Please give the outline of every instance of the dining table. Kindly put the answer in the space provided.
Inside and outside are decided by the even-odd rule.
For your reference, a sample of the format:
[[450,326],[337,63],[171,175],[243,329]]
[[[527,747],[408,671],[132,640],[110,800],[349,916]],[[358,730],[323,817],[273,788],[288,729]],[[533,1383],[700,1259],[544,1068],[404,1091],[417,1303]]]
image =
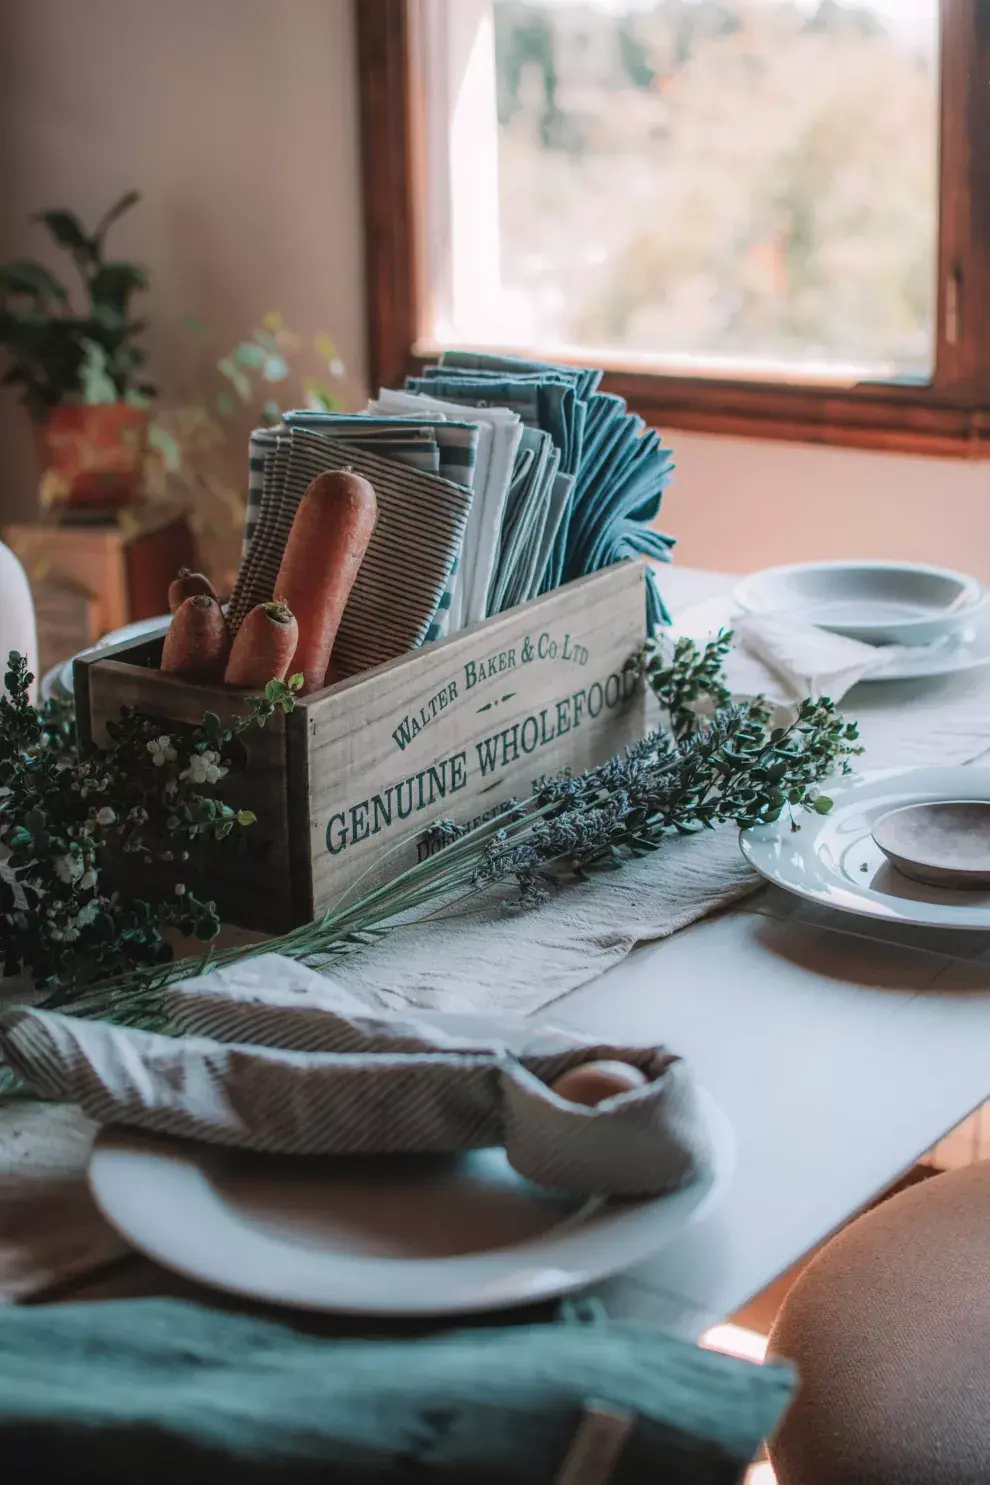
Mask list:
[[[704,1216],[650,1259],[594,1286],[594,1296],[614,1319],[645,1321],[692,1340],[734,1314],[898,1181],[935,1144],[990,1097],[990,933],[922,929],[849,916],[766,885],[734,904],[660,941],[636,947],[622,962],[552,1004],[555,1025],[623,1044],[664,1043],[677,1048],[733,1127],[736,1152],[718,1199]],[[13,1296],[32,1302],[178,1293],[228,1305],[241,1302],[198,1287],[119,1245],[106,1249],[96,1267],[81,1266],[53,1286]],[[663,597],[674,614],[732,587],[732,575],[673,567],[663,572]],[[79,1140],[73,1154],[51,1165],[70,1214],[82,1201],[87,1142]],[[901,688],[906,726],[916,687],[886,682],[886,704],[896,709]],[[27,1153],[20,1175],[41,1187],[44,1174]],[[3,1188],[16,1193],[17,1161],[4,1167]],[[492,1318],[510,1321],[534,1315],[525,1309]],[[856,690],[843,703],[856,715]],[[0,1233],[0,1289],[5,1243]],[[978,683],[990,689],[990,669]]]

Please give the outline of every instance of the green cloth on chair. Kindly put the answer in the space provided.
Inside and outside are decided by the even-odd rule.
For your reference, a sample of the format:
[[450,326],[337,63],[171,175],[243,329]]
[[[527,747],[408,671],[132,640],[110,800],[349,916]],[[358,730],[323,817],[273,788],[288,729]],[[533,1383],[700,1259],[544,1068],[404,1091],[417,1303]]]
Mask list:
[[586,1404],[627,1411],[635,1418],[614,1471],[582,1474],[582,1485],[724,1485],[741,1480],[746,1464],[780,1416],[793,1386],[787,1365],[757,1366],[696,1348],[652,1328],[613,1324],[558,1324],[448,1332],[413,1340],[324,1340],[274,1322],[172,1300],[143,1300],[16,1309],[0,1314],[0,1457],[9,1481],[112,1485],[244,1485],[424,1481],[554,1485],[573,1442]]

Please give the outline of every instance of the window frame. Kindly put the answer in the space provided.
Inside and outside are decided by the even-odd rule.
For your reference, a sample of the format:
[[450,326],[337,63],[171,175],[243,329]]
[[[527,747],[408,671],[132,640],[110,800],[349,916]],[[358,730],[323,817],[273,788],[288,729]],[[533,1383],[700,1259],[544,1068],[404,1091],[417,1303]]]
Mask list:
[[[618,356],[602,383],[651,424],[690,431],[953,457],[990,458],[990,147],[975,148],[977,140],[990,140],[990,0],[941,0],[938,276],[934,373],[929,384],[911,386],[870,381],[848,387],[668,373],[622,366]],[[421,250],[421,225],[416,214],[425,201],[426,177],[420,0],[354,0],[359,87],[366,272],[369,375],[373,386],[393,382],[422,366],[434,349],[423,341],[430,291]]]

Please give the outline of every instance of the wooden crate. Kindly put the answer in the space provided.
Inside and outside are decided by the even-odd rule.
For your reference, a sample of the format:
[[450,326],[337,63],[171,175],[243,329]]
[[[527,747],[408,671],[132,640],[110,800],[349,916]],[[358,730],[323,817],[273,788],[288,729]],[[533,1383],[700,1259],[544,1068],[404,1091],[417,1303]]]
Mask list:
[[[422,832],[440,817],[469,823],[513,796],[527,796],[542,777],[593,767],[644,733],[644,687],[622,668],[644,637],[644,567],[629,561],[566,585],[557,591],[298,701],[294,712],[243,734],[245,766],[231,775],[225,788],[231,803],[254,810],[258,821],[242,834],[243,849],[225,855],[222,877],[209,885],[225,921],[275,932],[311,920],[333,905],[361,878],[361,892],[412,864],[425,849]],[[194,685],[156,670],[161,640],[117,647],[110,655],[76,661],[77,719],[82,743],[105,744],[107,726],[126,704],[168,724],[197,724],[208,709],[226,718],[244,710],[244,694],[218,686]]]

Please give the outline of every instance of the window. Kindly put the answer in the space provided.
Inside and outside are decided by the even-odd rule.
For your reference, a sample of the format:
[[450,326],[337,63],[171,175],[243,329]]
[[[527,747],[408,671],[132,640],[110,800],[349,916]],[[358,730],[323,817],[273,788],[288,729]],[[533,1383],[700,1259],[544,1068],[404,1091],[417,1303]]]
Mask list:
[[646,417],[663,425],[969,455],[990,451],[990,150],[977,144],[990,137],[990,0],[538,0],[359,0],[359,23],[374,371],[388,378],[443,344],[494,346],[607,365],[610,385]]

